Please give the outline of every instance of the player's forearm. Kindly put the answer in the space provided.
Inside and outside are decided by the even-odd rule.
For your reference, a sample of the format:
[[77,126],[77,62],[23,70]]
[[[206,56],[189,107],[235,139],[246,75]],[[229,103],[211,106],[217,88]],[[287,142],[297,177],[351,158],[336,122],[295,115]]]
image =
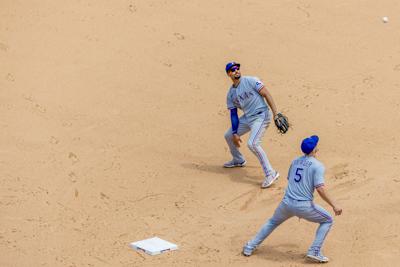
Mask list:
[[237,132],[239,124],[239,120],[237,112],[237,109],[235,108],[233,109],[231,109],[230,112],[231,119],[232,131],[233,134],[237,134]]
[[332,199],[331,198],[326,191],[323,186],[318,188],[317,187],[317,191],[323,200],[329,204],[333,209],[336,205]]
[[264,96],[273,113],[274,118],[277,113],[277,109],[274,101],[271,94],[266,90],[265,94]]

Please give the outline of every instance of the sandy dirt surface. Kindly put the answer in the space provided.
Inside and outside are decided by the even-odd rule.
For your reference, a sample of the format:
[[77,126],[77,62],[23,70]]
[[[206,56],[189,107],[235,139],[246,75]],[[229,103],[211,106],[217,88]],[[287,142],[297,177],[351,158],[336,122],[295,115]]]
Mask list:
[[[288,115],[293,126],[289,133],[281,137],[272,125],[264,136],[263,145],[274,167],[284,175],[292,159],[300,154],[299,143],[306,136],[316,133],[321,137],[319,159],[327,166],[326,182],[331,194],[344,209],[343,215],[336,218],[323,250],[331,260],[328,266],[394,266],[400,254],[400,178],[399,174],[400,88],[400,2],[393,0],[371,1],[281,1],[243,0],[239,1],[87,0],[56,1],[52,0],[0,0],[0,267],[50,266],[309,266],[304,257],[317,225],[293,218],[276,230],[250,258],[240,256],[242,246],[272,214],[283,195],[287,180],[283,177],[268,190],[261,190],[262,172],[257,160],[245,146],[243,150],[249,163],[246,168],[227,170],[220,167],[230,157],[223,135],[230,123],[225,101],[230,82],[224,71],[226,61],[234,60],[242,63],[242,74],[261,77],[272,94],[279,109]],[[127,244],[156,235],[179,245],[180,250],[156,256],[135,252]],[[382,23],[382,16],[389,16],[389,23]]]

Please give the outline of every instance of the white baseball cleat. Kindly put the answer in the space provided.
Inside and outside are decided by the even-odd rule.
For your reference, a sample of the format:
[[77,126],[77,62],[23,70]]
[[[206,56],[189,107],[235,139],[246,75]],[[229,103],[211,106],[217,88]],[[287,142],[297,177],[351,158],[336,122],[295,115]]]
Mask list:
[[280,175],[278,172],[275,172],[275,174],[270,176],[266,177],[261,186],[261,188],[267,188],[271,186],[274,182],[275,181],[277,180]]
[[318,254],[307,254],[306,258],[311,261],[314,262],[323,263],[327,263],[329,260],[330,259],[324,256],[320,253]]
[[256,248],[252,248],[247,244],[243,247],[242,254],[242,255],[248,257],[252,255],[255,249]]
[[242,167],[244,167],[245,166],[247,162],[244,160],[243,162],[239,163],[238,163],[233,160],[232,160],[230,161],[229,161],[225,163],[224,163],[223,167],[226,168]]

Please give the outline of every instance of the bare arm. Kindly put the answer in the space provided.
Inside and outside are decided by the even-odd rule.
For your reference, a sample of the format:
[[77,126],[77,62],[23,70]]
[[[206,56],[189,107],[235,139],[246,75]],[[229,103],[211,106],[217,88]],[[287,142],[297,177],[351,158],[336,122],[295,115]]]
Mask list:
[[271,94],[269,92],[264,86],[259,92],[261,96],[263,96],[265,98],[273,113],[274,119],[277,113],[278,113],[277,110],[276,106]]
[[328,194],[326,190],[325,191],[325,186],[321,186],[317,188],[316,189],[318,193],[324,201],[326,201],[333,209],[335,213],[335,215],[341,215],[342,211],[342,209],[338,207]]

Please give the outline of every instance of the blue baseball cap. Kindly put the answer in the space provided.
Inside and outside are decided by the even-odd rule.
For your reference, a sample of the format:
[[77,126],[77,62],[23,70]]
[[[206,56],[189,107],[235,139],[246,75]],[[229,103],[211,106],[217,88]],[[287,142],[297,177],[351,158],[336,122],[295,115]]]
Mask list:
[[226,64],[226,68],[225,69],[227,73],[233,66],[237,66],[240,67],[240,64],[235,62],[230,62]]
[[319,140],[319,137],[316,135],[314,135],[304,139],[301,144],[301,149],[303,152],[303,153],[307,154],[307,155],[311,153],[317,145]]

